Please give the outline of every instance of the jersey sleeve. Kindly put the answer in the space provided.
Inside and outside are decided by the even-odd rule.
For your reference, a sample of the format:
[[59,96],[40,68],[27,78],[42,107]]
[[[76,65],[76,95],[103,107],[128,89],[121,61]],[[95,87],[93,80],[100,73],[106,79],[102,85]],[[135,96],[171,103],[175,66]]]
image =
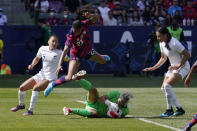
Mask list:
[[108,99],[113,102],[116,103],[116,102],[120,96],[120,92],[116,91],[112,91],[108,93],[107,92]]
[[93,24],[91,20],[89,19],[87,19],[81,22],[84,23],[87,27]]
[[124,108],[120,108],[121,112],[122,110],[122,115],[120,116],[125,117],[129,112],[129,111],[128,107]]
[[67,38],[65,44],[66,47],[67,45],[70,49],[72,46],[72,35],[69,35],[69,34],[65,37]]
[[43,57],[42,56],[42,50],[43,46],[41,46],[38,51],[36,56],[39,58]]
[[173,44],[176,51],[180,53],[186,48],[176,39],[175,38],[174,44]]
[[160,47],[160,51],[163,52],[162,43],[160,41],[159,45]]

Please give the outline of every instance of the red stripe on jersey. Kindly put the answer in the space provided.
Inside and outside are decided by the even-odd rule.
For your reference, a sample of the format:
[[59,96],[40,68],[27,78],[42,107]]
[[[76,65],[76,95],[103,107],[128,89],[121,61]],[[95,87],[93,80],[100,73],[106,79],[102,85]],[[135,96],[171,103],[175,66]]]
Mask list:
[[72,46],[70,42],[67,40],[66,39],[66,43],[70,48]]

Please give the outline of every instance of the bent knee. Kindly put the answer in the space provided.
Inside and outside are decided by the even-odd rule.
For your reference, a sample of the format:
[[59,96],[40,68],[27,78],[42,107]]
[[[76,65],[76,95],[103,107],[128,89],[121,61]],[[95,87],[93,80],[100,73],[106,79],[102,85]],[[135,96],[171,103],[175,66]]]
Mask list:
[[22,86],[22,84],[19,88],[20,91],[26,91],[26,90],[25,86]]

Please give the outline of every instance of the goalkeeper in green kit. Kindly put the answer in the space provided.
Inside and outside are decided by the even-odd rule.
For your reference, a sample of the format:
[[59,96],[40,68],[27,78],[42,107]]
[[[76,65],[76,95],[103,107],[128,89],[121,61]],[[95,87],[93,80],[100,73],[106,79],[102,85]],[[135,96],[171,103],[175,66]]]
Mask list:
[[81,80],[77,80],[82,88],[83,88],[88,91],[88,94],[87,94],[85,103],[86,105],[85,109],[79,108],[71,108],[65,107],[64,106],[63,111],[65,115],[74,114],[86,117],[104,117],[119,118],[123,117],[129,113],[129,110],[128,105],[129,99],[133,97],[130,93],[126,92],[127,93],[121,93],[117,91],[113,91],[109,92],[105,95],[99,97],[99,94],[96,88],[94,88],[90,82],[84,79],[79,79]]

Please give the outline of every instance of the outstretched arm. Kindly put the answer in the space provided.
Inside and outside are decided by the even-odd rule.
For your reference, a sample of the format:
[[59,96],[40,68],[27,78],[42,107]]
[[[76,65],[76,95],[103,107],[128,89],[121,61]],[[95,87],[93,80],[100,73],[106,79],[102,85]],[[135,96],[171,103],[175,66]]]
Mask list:
[[33,60],[32,62],[28,67],[29,70],[32,70],[35,65],[39,62],[40,58],[36,56]]
[[189,85],[192,81],[192,77],[193,73],[197,71],[197,60],[192,66],[190,71],[187,76],[184,83],[185,87],[188,87]]
[[161,52],[161,57],[159,61],[152,67],[146,68],[142,70],[144,71],[153,71],[157,69],[163,65],[167,59],[167,58],[164,53]]
[[60,58],[59,62],[58,67],[55,73],[58,74],[61,69],[62,71],[62,63],[65,57],[68,52],[69,48],[68,46],[65,46]]
[[90,14],[89,12],[85,12],[83,15],[87,18],[90,19],[91,23],[94,23],[98,20],[99,16],[94,14]]

